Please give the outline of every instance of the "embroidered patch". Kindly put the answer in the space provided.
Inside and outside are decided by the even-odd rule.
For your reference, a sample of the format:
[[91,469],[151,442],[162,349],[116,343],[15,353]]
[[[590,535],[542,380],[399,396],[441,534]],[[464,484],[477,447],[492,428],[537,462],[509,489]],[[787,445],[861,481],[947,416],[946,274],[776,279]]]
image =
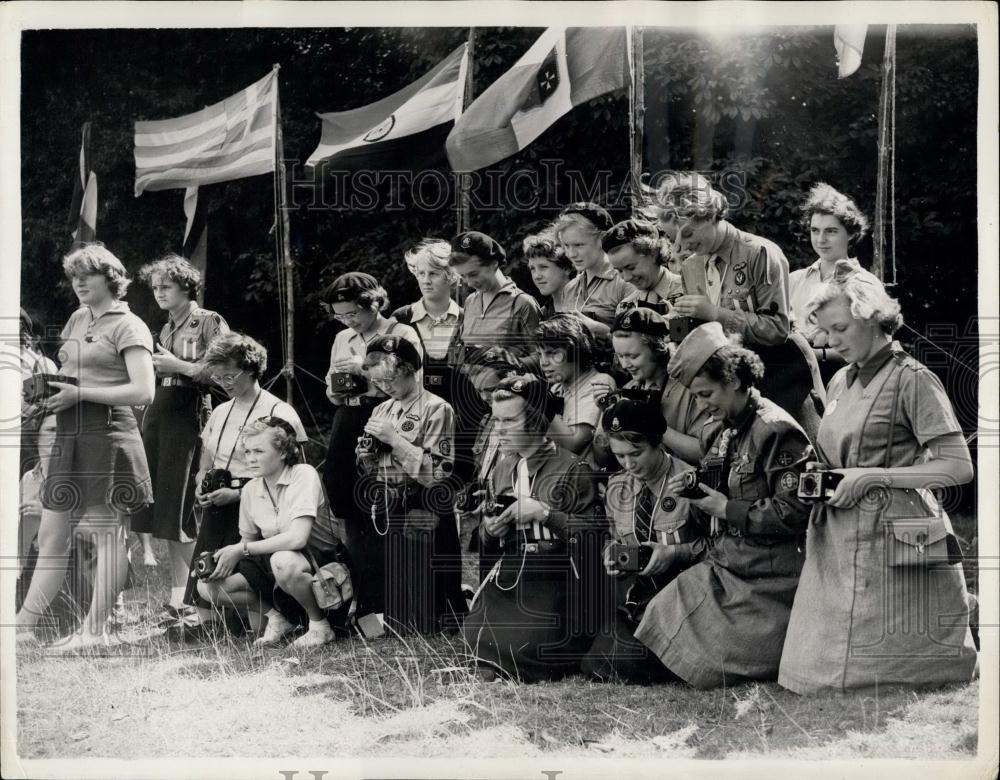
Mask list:
[[197,328],[199,324],[200,321],[196,319],[193,319],[190,323],[189,327],[193,329]]
[[390,337],[385,337],[382,343],[383,350],[390,353],[395,351],[396,343],[394,337],[388,336]]
[[420,416],[412,413],[407,413],[405,416],[406,419],[408,419],[416,421],[420,421]]
[[798,483],[798,475],[792,471],[786,471],[781,475],[780,482],[781,486],[786,490],[792,490],[797,489]]
[[631,328],[632,324],[632,315],[628,313],[624,318],[621,323],[623,328],[627,329]]
[[523,392],[525,388],[525,383],[521,380],[517,380],[512,383],[511,388],[512,392],[519,394]]
[[451,452],[451,441],[448,439],[442,439],[439,443],[439,450],[443,456],[449,456]]
[[471,242],[471,238],[469,236],[465,236],[462,242],[462,247],[466,249],[470,247]]
[[415,429],[415,425],[411,420],[407,420],[402,423],[401,430],[404,432],[410,432]]
[[622,428],[621,429],[621,424],[619,418],[615,417],[612,419],[610,431],[615,432],[620,432]]
[[734,265],[733,270],[738,272],[745,270],[747,266],[747,262],[743,261]]
[[671,512],[676,508],[677,504],[676,500],[672,497],[668,496],[662,499],[661,504],[662,509],[667,512]]
[[742,271],[736,271],[735,274],[735,280],[736,284],[741,286],[745,284],[746,280],[746,274]]
[[786,451],[783,451],[778,454],[777,459],[778,464],[784,467],[791,465],[794,461],[792,454]]

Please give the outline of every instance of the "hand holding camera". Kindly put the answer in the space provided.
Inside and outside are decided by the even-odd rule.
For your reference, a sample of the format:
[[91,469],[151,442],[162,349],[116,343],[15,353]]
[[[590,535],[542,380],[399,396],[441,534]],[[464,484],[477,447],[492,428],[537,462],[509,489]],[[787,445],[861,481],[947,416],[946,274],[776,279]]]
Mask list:
[[844,474],[829,470],[821,463],[813,461],[806,464],[805,471],[799,475],[797,495],[801,499],[808,501],[816,501],[825,502],[833,497],[838,486],[844,478]]
[[506,512],[516,501],[516,497],[510,495],[488,496],[481,507],[483,515],[482,525],[485,532],[491,536],[500,537],[505,535],[514,518]]
[[232,574],[243,555],[241,543],[227,546],[215,551],[207,551],[202,553],[194,558],[191,565],[191,571],[198,579],[207,581],[216,580],[223,580]]
[[622,576],[632,573],[639,573],[647,567],[653,552],[653,548],[647,545],[633,545],[620,542],[613,542],[605,549],[604,563],[606,571],[610,576]]

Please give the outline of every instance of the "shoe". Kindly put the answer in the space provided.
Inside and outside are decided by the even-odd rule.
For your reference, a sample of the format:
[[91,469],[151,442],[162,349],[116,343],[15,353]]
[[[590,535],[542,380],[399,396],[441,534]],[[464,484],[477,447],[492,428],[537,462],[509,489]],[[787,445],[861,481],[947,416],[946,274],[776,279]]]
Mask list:
[[263,646],[276,645],[288,634],[295,630],[296,626],[287,620],[281,613],[275,612],[269,614],[266,626],[263,635],[254,641],[254,646]]
[[334,630],[325,621],[317,624],[310,621],[310,626],[308,631],[303,635],[294,641],[291,646],[296,649],[306,649],[315,648],[333,642],[335,638]]

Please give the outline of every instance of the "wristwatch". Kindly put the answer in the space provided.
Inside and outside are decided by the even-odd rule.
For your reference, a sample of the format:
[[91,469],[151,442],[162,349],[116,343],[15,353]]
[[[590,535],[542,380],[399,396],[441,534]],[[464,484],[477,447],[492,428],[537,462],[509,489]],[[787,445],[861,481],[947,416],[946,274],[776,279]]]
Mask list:
[[245,539],[242,544],[243,556],[245,558],[251,557],[251,553],[249,551],[248,547],[248,543]]

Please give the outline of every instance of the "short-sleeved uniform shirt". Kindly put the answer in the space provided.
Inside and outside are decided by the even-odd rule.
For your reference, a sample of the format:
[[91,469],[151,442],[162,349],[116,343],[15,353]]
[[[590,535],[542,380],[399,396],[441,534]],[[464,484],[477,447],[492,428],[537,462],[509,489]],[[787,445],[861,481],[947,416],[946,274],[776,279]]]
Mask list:
[[139,346],[151,354],[153,350],[152,335],[144,322],[130,311],[128,304],[117,300],[109,310],[95,320],[89,306],[82,306],[72,314],[61,332],[62,343],[57,356],[61,367],[61,373],[76,378],[83,387],[111,387],[126,384],[130,381],[123,353],[127,348]]
[[427,311],[421,299],[408,307],[410,311],[409,325],[417,330],[427,356],[436,360],[444,359],[448,355],[456,330],[460,327],[463,310],[454,300],[450,300],[448,310],[441,317],[433,317]]
[[663,470],[647,483],[623,470],[609,478],[605,499],[605,507],[612,524],[611,530],[617,538],[631,545],[650,540],[637,538],[635,526],[635,515],[638,498],[644,486],[649,489],[654,499],[651,527],[656,535],[654,540],[662,544],[677,544],[689,542],[704,535],[694,522],[689,525],[690,506],[689,501],[670,492],[666,485],[675,475],[688,471],[690,466],[666,454]]
[[562,290],[559,300],[554,301],[556,312],[578,312],[610,327],[613,323],[619,304],[628,296],[636,292],[635,287],[627,282],[614,270],[606,257],[599,268],[581,273],[569,281]]
[[788,262],[780,248],[769,240],[737,229],[723,219],[719,224],[720,236],[718,243],[710,252],[689,256],[681,266],[681,277],[685,294],[710,296],[706,274],[706,262],[713,257],[720,259],[716,262],[721,288],[718,303],[720,310],[719,320],[726,330],[741,334],[748,346],[784,344],[789,333]]
[[[794,327],[805,336],[809,342],[813,343],[817,327],[807,321],[807,305],[819,289],[824,283],[821,273],[821,260],[817,259],[814,263],[805,268],[794,271],[789,274],[789,304]],[[849,258],[849,262],[858,263],[857,259]]]
[[[169,317],[159,332],[158,343],[178,358],[187,362],[195,363],[203,357],[212,340],[229,332],[229,328],[225,320],[218,313],[201,308],[192,300],[177,317]],[[205,377],[198,377],[204,381]]]
[[297,442],[306,443],[308,439],[299,416],[291,406],[266,390],[261,390],[257,403],[249,414],[245,411],[234,409],[234,399],[224,402],[213,410],[201,434],[204,451],[212,459],[212,468],[227,468],[234,477],[249,476],[246,464],[240,435],[245,425],[261,417],[274,416],[284,419],[295,429]]
[[247,483],[241,492],[239,514],[239,527],[241,536],[249,538],[270,538],[289,529],[293,520],[300,517],[310,517],[313,521],[308,545],[318,550],[332,550],[343,537],[342,523],[331,515],[319,476],[313,467],[307,464],[298,464],[285,467],[277,481],[276,489],[269,495],[262,478],[256,478]]
[[481,292],[473,292],[466,298],[461,333],[461,343],[465,346],[502,346],[521,356],[533,352],[536,330],[540,320],[540,307],[533,297],[523,291],[509,279],[486,304]]
[[627,308],[638,305],[640,301],[646,303],[670,303],[676,298],[683,294],[683,286],[680,275],[675,273],[664,267],[661,267],[659,276],[652,288],[645,290],[635,290],[624,297],[617,307],[616,313],[620,313]]
[[[332,390],[331,377],[334,372],[333,366],[336,361],[344,358],[365,357],[367,350],[367,345],[376,338],[385,335],[395,335],[406,339],[416,346],[419,355],[423,356],[423,347],[417,334],[412,327],[397,322],[391,319],[383,319],[372,333],[365,337],[352,328],[345,328],[336,334],[331,350],[330,365],[326,378],[327,388]],[[370,383],[367,391],[362,395],[370,397],[385,397],[384,393]]]
[[552,386],[552,393],[564,399],[564,408],[560,415],[564,422],[570,426],[585,424],[592,426],[596,429],[599,423],[602,411],[594,399],[593,388],[596,382],[609,383],[613,388],[616,382],[610,375],[601,373],[592,368],[579,375],[569,384],[557,383]]

